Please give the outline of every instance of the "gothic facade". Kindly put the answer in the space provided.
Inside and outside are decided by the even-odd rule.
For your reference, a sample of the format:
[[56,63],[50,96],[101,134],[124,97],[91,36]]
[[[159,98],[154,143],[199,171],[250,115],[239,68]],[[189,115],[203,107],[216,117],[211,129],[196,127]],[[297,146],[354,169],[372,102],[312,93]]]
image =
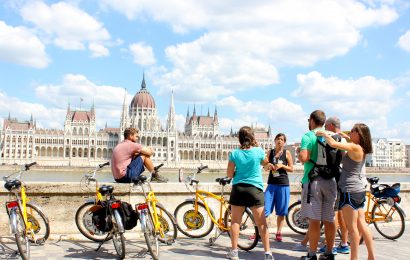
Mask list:
[[[183,167],[194,168],[201,164],[207,165],[211,168],[226,168],[229,152],[238,147],[238,140],[236,135],[232,132],[226,135],[220,133],[217,108],[211,116],[209,110],[207,115],[197,115],[194,105],[192,116],[187,112],[184,132],[177,131],[173,95],[171,95],[170,105],[166,125],[163,127],[157,114],[156,104],[154,99],[147,89],[144,76],[140,88],[128,105],[125,95],[123,104],[119,128],[106,128],[96,131],[96,117],[94,104],[89,111],[73,110],[68,106],[63,130],[47,129],[36,128],[36,123],[32,118],[28,121],[19,121],[10,117],[3,122],[3,126],[0,130],[0,145],[1,153],[0,162],[4,164],[21,164],[33,161],[37,161],[39,165],[62,166],[92,166],[110,160],[113,149],[123,138],[122,133],[126,127],[137,127],[140,131],[140,142],[144,145],[153,147],[155,151],[153,158],[155,163],[163,163],[168,167],[174,168]],[[272,148],[273,142],[270,129],[253,128],[259,144],[265,150]]]

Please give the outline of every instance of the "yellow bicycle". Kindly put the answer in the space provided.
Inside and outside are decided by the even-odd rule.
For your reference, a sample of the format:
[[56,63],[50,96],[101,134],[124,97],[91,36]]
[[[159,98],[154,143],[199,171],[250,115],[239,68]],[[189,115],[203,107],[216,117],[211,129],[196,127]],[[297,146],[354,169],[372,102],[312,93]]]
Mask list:
[[100,193],[100,188],[109,187],[104,185],[100,187],[96,178],[96,173],[102,170],[103,167],[107,166],[111,163],[106,161],[106,163],[98,165],[95,169],[84,175],[84,176],[80,184],[85,183],[85,187],[89,187],[91,183],[95,183],[95,197],[92,199],[88,199],[85,203],[80,206],[76,212],[75,217],[75,222],[77,227],[82,234],[89,239],[94,241],[99,242],[106,240],[110,240],[112,237],[112,233],[107,237],[108,232],[104,232],[98,229],[94,224],[92,220],[93,212],[101,207],[101,202],[107,199]]
[[[226,177],[215,179],[221,186],[221,195],[217,195],[211,192],[199,189],[199,182],[196,178],[196,174],[200,174],[208,166],[201,166],[184,180],[183,175],[183,170],[180,168],[180,182],[184,181],[188,189],[193,192],[191,187],[195,185],[195,194],[194,198],[188,199],[177,206],[175,210],[174,215],[177,221],[178,230],[185,235],[192,238],[199,238],[207,236],[213,229],[216,225],[215,235],[209,239],[210,245],[214,244],[217,239],[221,234],[225,233],[229,234],[231,220],[230,207],[228,201],[224,196],[224,187],[230,183],[231,179]],[[252,249],[257,245],[259,233],[252,213],[250,209],[246,208],[241,222],[238,243],[238,247],[244,250],[248,251]],[[210,207],[208,201],[210,199],[219,205],[219,216],[217,219],[214,213]]]
[[[153,259],[155,260],[159,259],[160,250],[159,249],[159,242],[170,244],[174,242],[177,236],[177,225],[173,215],[165,209],[165,208],[157,199],[150,183],[151,178],[144,175],[140,175],[133,181],[135,186],[141,187],[145,198],[145,202],[136,205],[136,209],[139,213],[139,217],[141,226],[148,249]],[[163,163],[155,167],[155,171],[158,172],[159,168],[163,166]]]
[[[20,171],[3,177],[5,182],[4,186],[11,194],[14,199],[9,199],[6,203],[6,208],[9,219],[11,232],[15,237],[19,253],[23,259],[29,259],[30,255],[30,243],[43,244],[48,238],[50,234],[50,230],[49,221],[41,209],[41,208],[34,204],[28,202],[29,200],[26,193],[26,185],[20,180],[23,172],[28,171],[30,167],[36,164],[36,162],[24,165]],[[12,176],[17,174],[16,178],[9,178]]]

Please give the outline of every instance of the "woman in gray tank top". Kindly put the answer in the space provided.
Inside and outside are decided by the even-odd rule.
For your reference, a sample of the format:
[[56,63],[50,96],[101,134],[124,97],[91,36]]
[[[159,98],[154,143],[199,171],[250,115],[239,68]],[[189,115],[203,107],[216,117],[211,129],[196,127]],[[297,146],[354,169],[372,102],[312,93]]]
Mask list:
[[366,155],[372,152],[371,134],[367,125],[361,123],[357,123],[353,127],[349,134],[350,143],[343,143],[337,142],[325,132],[318,131],[316,135],[325,137],[327,143],[332,147],[343,150],[347,152],[342,161],[342,170],[339,182],[340,196],[339,209],[342,210],[344,219],[349,233],[350,244],[351,248],[351,260],[358,260],[359,239],[359,232],[363,235],[368,253],[368,260],[375,260],[373,241],[371,233],[365,221],[364,211],[365,193],[365,186],[362,178],[365,178],[362,173],[362,168],[365,162]]

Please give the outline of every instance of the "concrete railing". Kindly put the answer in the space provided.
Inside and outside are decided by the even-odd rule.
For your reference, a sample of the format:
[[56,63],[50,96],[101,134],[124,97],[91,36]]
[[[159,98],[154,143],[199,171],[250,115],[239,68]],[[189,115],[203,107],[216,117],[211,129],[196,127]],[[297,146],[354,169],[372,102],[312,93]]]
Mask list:
[[[49,183],[27,182],[27,194],[29,195],[30,201],[34,202],[41,207],[49,219],[52,233],[57,234],[78,234],[74,219],[76,210],[88,199],[92,199],[95,194],[94,187],[88,190],[84,190],[79,183],[60,183],[62,182]],[[178,204],[194,196],[187,189],[184,183],[166,183],[160,184],[154,183],[152,186],[158,199],[172,214]],[[129,184],[105,183],[99,183],[113,185],[115,189],[114,193],[116,197],[133,204],[143,201],[141,190]],[[3,208],[0,211],[0,236],[7,235],[9,231],[7,215],[4,205],[8,198],[8,193],[3,187],[5,182],[1,182],[0,195],[0,202]],[[401,205],[407,215],[407,220],[410,220],[410,183],[402,183],[401,190],[401,194],[402,200]],[[201,183],[200,189],[219,194],[221,190],[219,185],[215,183]],[[301,196],[297,186],[291,185],[291,204]],[[274,214],[267,219],[271,227],[276,225]],[[216,214],[218,212],[216,203],[210,203]],[[228,194],[230,188],[226,188]]]

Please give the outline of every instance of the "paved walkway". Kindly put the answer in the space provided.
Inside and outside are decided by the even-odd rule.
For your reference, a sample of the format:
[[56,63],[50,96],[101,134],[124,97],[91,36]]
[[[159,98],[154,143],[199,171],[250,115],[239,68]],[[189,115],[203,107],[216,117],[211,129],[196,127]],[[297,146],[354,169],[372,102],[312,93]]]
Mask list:
[[[69,259],[117,259],[115,250],[112,241],[106,242],[98,252],[94,252],[98,245],[97,243],[86,240],[79,236],[59,235],[61,236],[53,235],[49,241],[43,246],[31,246],[31,259],[46,260]],[[225,259],[225,255],[230,243],[229,238],[225,236],[218,239],[214,245],[210,246],[208,242],[208,238],[198,239],[192,239],[181,236],[172,246],[162,245],[160,249],[161,250],[160,259],[172,260],[181,259]],[[410,251],[409,242],[410,240],[409,221],[406,224],[407,229],[402,237],[396,241],[392,241],[385,239],[381,236],[372,227],[376,251],[376,259],[390,259],[405,260],[409,259]],[[285,229],[283,242],[276,242],[271,239],[271,246],[273,250],[275,259],[279,260],[298,259],[305,253],[292,251],[293,246],[302,239],[302,236],[295,234],[289,229]],[[146,252],[146,247],[145,242],[141,237],[139,233],[132,233],[128,232],[126,237],[127,242],[126,247],[127,252],[126,259],[152,259]],[[20,259],[16,252],[16,245],[11,236],[0,236],[0,259]],[[239,252],[240,259],[253,259],[251,260],[263,259],[263,249],[260,242],[257,247],[250,252]],[[360,245],[360,259],[366,259],[366,246]],[[342,255],[340,254],[335,257],[338,259],[349,259],[350,255]],[[271,237],[275,237],[272,233]]]

